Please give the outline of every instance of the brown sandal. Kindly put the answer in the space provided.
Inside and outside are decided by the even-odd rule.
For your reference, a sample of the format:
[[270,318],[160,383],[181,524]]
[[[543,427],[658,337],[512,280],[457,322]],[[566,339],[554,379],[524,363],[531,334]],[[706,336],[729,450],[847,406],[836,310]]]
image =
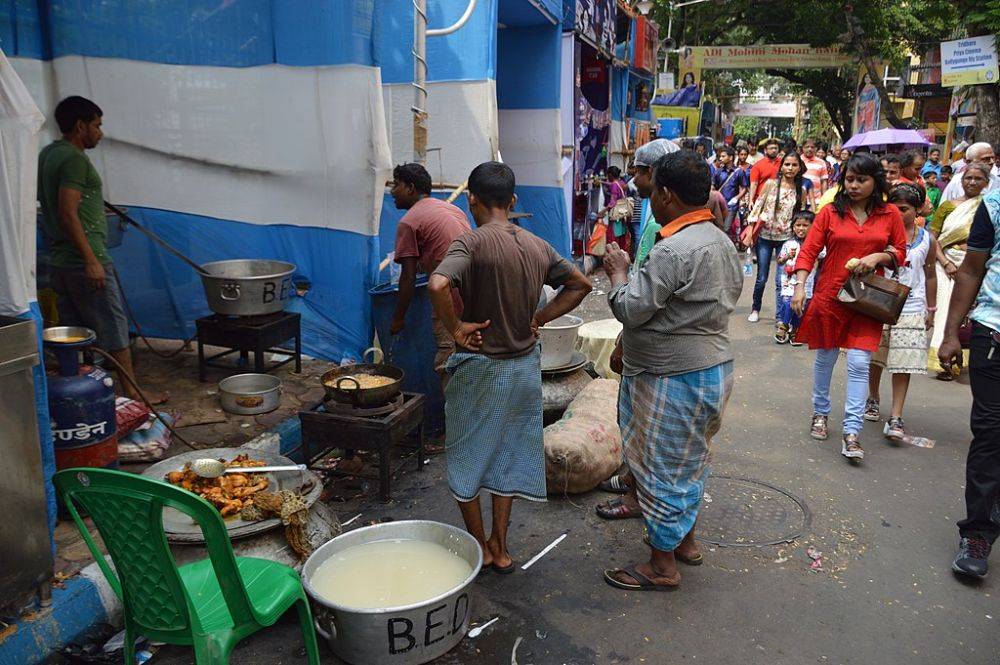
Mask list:
[[[655,582],[637,570],[637,565],[632,565],[617,569],[608,569],[604,571],[604,578],[607,583],[613,587],[626,590],[641,591],[672,591],[677,589],[680,584],[680,576],[668,583],[664,584],[660,584]],[[630,583],[622,581],[617,577],[621,573],[625,573],[635,581],[635,583]]]
[[641,510],[636,510],[627,506],[622,498],[617,498],[598,504],[595,509],[597,515],[602,518],[608,520],[617,520],[638,518],[642,517]]

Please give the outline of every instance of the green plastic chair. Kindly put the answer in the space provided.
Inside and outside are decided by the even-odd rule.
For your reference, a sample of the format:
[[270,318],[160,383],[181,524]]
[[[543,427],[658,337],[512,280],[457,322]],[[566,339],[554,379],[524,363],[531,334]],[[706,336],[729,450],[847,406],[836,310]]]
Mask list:
[[[142,635],[153,641],[193,646],[197,665],[227,664],[232,650],[240,640],[275,623],[293,604],[297,611],[310,665],[319,665],[318,647],[309,604],[298,574],[288,566],[268,560],[234,556],[224,523],[218,511],[201,497],[168,483],[118,471],[93,468],[74,468],[57,472],[52,481],[104,575],[123,604],[125,627],[125,664],[135,664],[135,637]],[[170,553],[162,523],[162,513],[165,506],[176,509],[192,517],[203,530],[209,558],[178,567]],[[98,550],[76,507],[84,508],[92,518],[112,558],[114,571]]]

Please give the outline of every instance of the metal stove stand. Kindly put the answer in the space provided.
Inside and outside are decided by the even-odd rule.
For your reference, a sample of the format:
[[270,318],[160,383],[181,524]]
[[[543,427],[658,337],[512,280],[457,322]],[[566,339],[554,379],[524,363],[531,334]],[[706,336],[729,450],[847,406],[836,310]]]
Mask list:
[[[206,380],[206,368],[210,367],[232,371],[232,366],[214,362],[220,358],[239,352],[242,364],[247,364],[250,352],[254,354],[253,371],[257,373],[268,373],[294,360],[296,373],[301,373],[301,317],[299,313],[289,312],[280,312],[274,314],[252,317],[228,317],[214,314],[196,320],[198,351],[198,373],[200,382]],[[287,359],[273,363],[265,368],[264,353],[273,353],[289,355]],[[205,345],[224,347],[224,351],[206,357],[204,350]],[[293,339],[294,348],[290,350],[277,347]]]
[[394,471],[391,461],[392,446],[404,445],[416,450],[417,469],[422,471],[424,466],[423,425],[424,395],[417,393],[403,393],[398,403],[372,409],[358,409],[328,401],[300,413],[302,448],[308,467],[336,475],[375,478],[361,474],[323,469],[316,464],[329,455],[333,449],[345,450],[345,457],[353,456],[354,451],[377,451],[379,461],[378,467],[379,495],[383,502],[391,500],[391,478]]

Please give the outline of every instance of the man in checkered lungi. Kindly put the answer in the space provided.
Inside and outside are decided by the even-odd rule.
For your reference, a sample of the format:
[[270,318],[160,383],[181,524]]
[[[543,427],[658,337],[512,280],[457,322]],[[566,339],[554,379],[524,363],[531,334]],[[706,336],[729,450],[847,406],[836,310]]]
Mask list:
[[662,227],[646,262],[630,275],[628,256],[613,244],[606,252],[604,267],[612,283],[608,301],[615,317],[623,323],[623,365],[618,407],[626,460],[634,481],[633,489],[647,527],[650,560],[605,571],[605,580],[614,587],[632,590],[665,590],[678,587],[681,576],[676,562],[699,566],[704,560],[694,539],[694,528],[708,473],[711,442],[721,425],[722,413],[732,388],[732,356],[727,323],[738,299],[743,283],[739,258],[729,237],[712,223],[714,216],[707,208],[711,186],[709,167],[694,151],[684,150],[661,157],[654,166],[651,205],[656,220]]
[[[459,505],[466,527],[482,546],[484,566],[503,574],[516,569],[507,547],[507,530],[514,496],[544,502],[546,494],[542,429],[540,350],[536,343],[538,327],[574,309],[592,289],[589,281],[546,242],[507,220],[516,199],[514,174],[507,165],[490,161],[475,168],[468,179],[469,207],[478,228],[457,238],[431,277],[428,290],[437,315],[456,340],[457,350],[445,367],[451,377],[446,389],[446,454],[449,486]],[[492,534],[486,538],[479,499],[481,489],[492,494]],[[552,301],[536,311],[543,284],[562,289]],[[451,295],[452,288],[458,288],[463,305],[462,321],[457,318]]]

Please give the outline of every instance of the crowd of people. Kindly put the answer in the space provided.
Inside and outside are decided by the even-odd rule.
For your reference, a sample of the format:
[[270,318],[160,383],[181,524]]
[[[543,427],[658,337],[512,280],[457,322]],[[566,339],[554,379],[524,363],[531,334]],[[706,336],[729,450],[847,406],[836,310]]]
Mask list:
[[[981,578],[1000,528],[990,517],[1000,491],[1000,185],[993,147],[985,143],[969,145],[961,162],[943,165],[938,150],[882,156],[836,150],[832,159],[823,143],[762,141],[756,154],[746,145],[696,150],[659,138],[636,150],[629,182],[611,168],[603,268],[611,282],[607,304],[624,329],[610,363],[621,378],[617,407],[626,471],[603,482],[602,487],[621,496],[596,507],[605,519],[643,518],[650,559],[604,571],[607,584],[628,590],[664,590],[680,585],[679,564],[699,565],[704,558],[693,535],[709,469],[711,439],[719,431],[735,373],[728,325],[745,282],[739,252],[752,246],[758,266],[749,321],[759,322],[772,262],[775,268],[775,343],[809,346],[815,353],[809,436],[824,441],[829,435],[831,377],[842,350],[846,352],[847,387],[842,426],[841,455],[857,463],[865,457],[860,437],[864,420],[881,419],[879,393],[882,373],[891,374],[892,403],[883,432],[896,440],[907,436],[903,418],[910,375],[927,373],[930,353],[936,377],[947,380],[968,365],[973,399],[965,495],[968,516],[959,523],[961,542],[952,568],[962,574]],[[477,165],[468,178],[468,201],[474,228],[458,207],[431,197],[431,177],[419,163],[397,166],[391,193],[397,207],[407,211],[397,229],[395,259],[403,267],[391,333],[404,330],[418,271],[428,272],[436,358],[446,398],[446,458],[448,483],[468,530],[482,546],[484,567],[504,575],[516,569],[506,541],[514,497],[543,501],[546,495],[542,429],[539,327],[574,309],[593,288],[580,269],[539,238],[509,220],[516,199],[514,172],[502,162]],[[129,364],[121,299],[106,248],[100,179],[85,153],[100,141],[101,109],[84,98],[68,98],[55,111],[63,137],[44,149],[38,163],[43,228],[50,242],[61,315],[97,330],[99,344]],[[888,273],[909,288],[900,316],[889,326],[848,306],[837,296],[849,277]],[[492,528],[487,537],[479,497],[483,490],[492,495]],[[552,299],[540,301],[544,284],[559,290]]]
[[[830,437],[831,379],[842,352],[846,356],[847,386],[842,422],[841,454],[855,465],[865,458],[861,437],[864,420],[882,421],[880,393],[883,372],[891,375],[891,403],[882,433],[895,442],[909,440],[903,414],[911,376],[932,373],[941,380],[953,380],[964,366],[971,368],[973,441],[968,456],[966,486],[967,518],[959,523],[960,545],[952,565],[956,573],[976,577],[986,575],[988,554],[1000,530],[989,515],[1000,496],[1000,395],[997,382],[1000,374],[1000,183],[993,147],[983,142],[966,147],[964,158],[946,166],[938,149],[876,155],[867,150],[833,150],[810,138],[801,146],[771,138],[760,143],[756,154],[746,145],[718,146],[712,156],[659,139],[636,150],[631,183],[641,202],[632,257],[616,243],[609,244],[603,265],[611,282],[609,305],[624,326],[618,366],[623,377],[618,407],[628,469],[601,484],[604,490],[622,495],[596,507],[604,519],[645,519],[651,560],[605,572],[607,583],[627,589],[666,588],[679,582],[678,562],[695,565],[702,559],[692,535],[707,469],[707,449],[723,413],[732,358],[726,322],[739,295],[738,252],[752,250],[757,269],[749,322],[759,322],[771,265],[775,263],[775,343],[808,346],[815,351],[809,436],[822,441]],[[838,295],[847,281],[873,274],[886,275],[908,288],[897,319],[890,325],[848,306]],[[687,356],[694,328],[718,346]],[[677,235],[681,228],[711,220],[720,228],[708,233],[711,224]],[[722,220],[712,211],[716,200],[727,210]],[[677,177],[674,164],[684,164],[686,177]],[[723,233],[730,239],[724,251],[717,242]]]

